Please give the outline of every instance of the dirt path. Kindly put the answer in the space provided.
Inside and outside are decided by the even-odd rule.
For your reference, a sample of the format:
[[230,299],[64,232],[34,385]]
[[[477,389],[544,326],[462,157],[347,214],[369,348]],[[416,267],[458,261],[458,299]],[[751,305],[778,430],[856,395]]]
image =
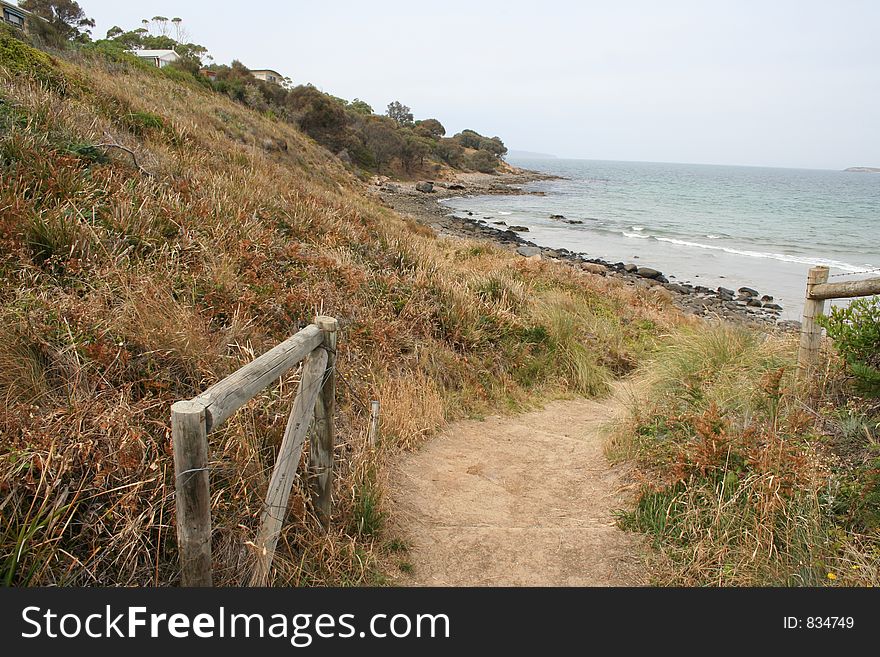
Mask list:
[[612,511],[624,505],[623,472],[609,465],[603,454],[600,427],[623,411],[627,389],[617,385],[612,396],[600,401],[582,400],[552,402],[541,411],[510,417],[497,417],[456,423],[416,452],[403,457],[392,471],[391,506],[399,534],[411,544],[406,559],[413,566],[411,575],[401,575],[396,584],[424,586],[608,586],[637,585],[647,583],[642,545],[638,537],[616,528]]

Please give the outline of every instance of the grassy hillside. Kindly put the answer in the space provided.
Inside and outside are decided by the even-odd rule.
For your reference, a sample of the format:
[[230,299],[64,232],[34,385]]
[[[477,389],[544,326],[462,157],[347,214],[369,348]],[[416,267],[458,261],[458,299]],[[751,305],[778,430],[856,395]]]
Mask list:
[[[609,378],[630,371],[659,335],[681,321],[664,296],[551,263],[531,263],[483,244],[443,240],[361,196],[359,184],[330,153],[290,125],[199,86],[98,56],[55,60],[2,33],[0,37],[0,498],[0,578],[12,585],[163,585],[177,582],[172,463],[168,419],[171,402],[192,396],[310,322],[318,311],[345,320],[339,346],[339,444],[334,516],[329,534],[319,530],[301,490],[291,496],[289,522],[278,548],[276,585],[377,583],[376,560],[392,538],[383,529],[381,466],[386,452],[417,443],[450,419],[501,407],[518,408],[556,394],[601,392]],[[235,585],[247,575],[256,523],[296,382],[295,372],[265,393],[210,437],[215,583]],[[365,404],[373,397],[383,401],[382,445],[378,452],[364,451]]]

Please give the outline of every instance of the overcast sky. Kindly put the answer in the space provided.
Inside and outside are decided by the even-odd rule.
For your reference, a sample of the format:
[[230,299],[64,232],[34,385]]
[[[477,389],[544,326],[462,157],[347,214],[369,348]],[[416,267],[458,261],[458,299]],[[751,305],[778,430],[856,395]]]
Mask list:
[[537,151],[575,158],[833,168],[880,165],[880,2],[873,0],[787,0],[541,1],[447,0],[440,2],[289,1],[161,0],[134,2],[80,0],[81,5],[97,22],[96,39],[114,24],[132,30],[154,15],[183,18],[192,40],[206,46],[219,64],[238,59],[251,68],[275,68],[298,83],[308,82],[339,97],[364,99],[380,112],[394,99],[410,106],[417,118],[437,117],[451,134],[466,128],[501,137],[511,149]]

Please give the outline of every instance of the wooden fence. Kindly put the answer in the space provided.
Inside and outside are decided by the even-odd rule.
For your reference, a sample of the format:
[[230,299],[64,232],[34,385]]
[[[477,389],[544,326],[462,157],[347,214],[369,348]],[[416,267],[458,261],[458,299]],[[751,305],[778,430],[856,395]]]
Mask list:
[[310,478],[315,509],[324,523],[329,522],[333,471],[335,391],[335,360],[338,323],[334,318],[318,316],[314,323],[192,399],[175,403],[171,410],[176,489],[177,531],[183,586],[212,586],[211,525],[208,447],[207,436],[246,403],[300,362],[305,360],[298,391],[286,427],[268,489],[257,540],[257,563],[250,579],[251,585],[265,585],[268,581],[275,549],[286,513],[288,500],[308,430],[314,418],[315,432],[310,441]]
[[880,294],[880,278],[832,283],[828,282],[830,268],[822,266],[811,268],[808,274],[807,285],[798,356],[798,363],[802,373],[807,374],[811,373],[818,363],[822,336],[822,328],[816,321],[819,316],[825,312],[825,300],[837,298],[850,298]]

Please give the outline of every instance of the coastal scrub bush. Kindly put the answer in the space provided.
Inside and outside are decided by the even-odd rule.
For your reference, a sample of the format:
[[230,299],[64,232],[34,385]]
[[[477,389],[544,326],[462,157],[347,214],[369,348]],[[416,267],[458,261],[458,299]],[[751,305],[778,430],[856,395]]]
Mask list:
[[59,92],[67,90],[67,82],[54,59],[49,55],[23,42],[8,31],[4,26],[0,26],[0,73],[5,69],[7,75],[26,75],[37,81],[42,83]]
[[817,320],[827,331],[837,351],[846,362],[850,371],[864,390],[873,394],[880,394],[880,297],[875,296],[855,300],[846,307],[833,307],[830,314],[822,316]]
[[477,151],[468,158],[468,163],[469,167],[479,172],[486,173],[491,173],[495,171],[499,162],[493,155],[485,151]]

